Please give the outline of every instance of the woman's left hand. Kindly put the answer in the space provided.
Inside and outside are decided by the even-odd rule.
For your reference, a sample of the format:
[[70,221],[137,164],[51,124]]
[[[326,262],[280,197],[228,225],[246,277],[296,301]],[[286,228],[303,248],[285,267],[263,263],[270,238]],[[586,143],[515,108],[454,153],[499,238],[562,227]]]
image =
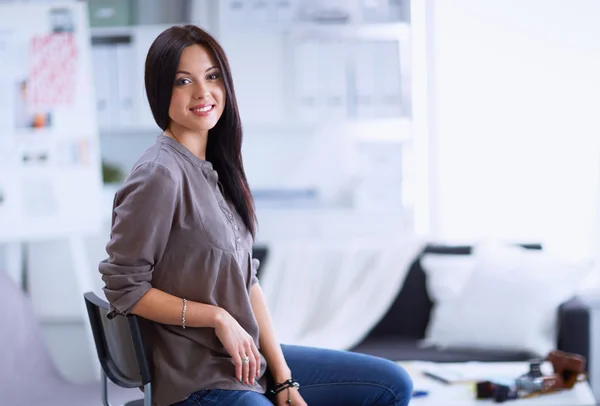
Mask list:
[[[302,397],[299,392],[298,388],[290,388],[284,390],[277,394],[276,401],[278,406],[307,406],[307,404]],[[288,403],[288,399],[290,399],[292,403]],[[289,392],[289,398],[288,395],[288,390]]]

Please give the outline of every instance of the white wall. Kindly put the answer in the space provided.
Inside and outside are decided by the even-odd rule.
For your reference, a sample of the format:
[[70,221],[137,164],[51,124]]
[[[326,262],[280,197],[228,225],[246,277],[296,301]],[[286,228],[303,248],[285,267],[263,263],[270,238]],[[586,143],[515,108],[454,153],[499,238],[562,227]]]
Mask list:
[[432,203],[432,229],[442,239],[475,239],[481,237],[542,241],[572,251],[583,248],[588,253],[592,250],[595,230],[597,163],[598,154],[600,90],[600,3],[596,0],[579,0],[572,2],[557,0],[514,0],[492,1],[468,0],[434,1],[433,16],[433,58],[434,134],[434,183],[435,199]]

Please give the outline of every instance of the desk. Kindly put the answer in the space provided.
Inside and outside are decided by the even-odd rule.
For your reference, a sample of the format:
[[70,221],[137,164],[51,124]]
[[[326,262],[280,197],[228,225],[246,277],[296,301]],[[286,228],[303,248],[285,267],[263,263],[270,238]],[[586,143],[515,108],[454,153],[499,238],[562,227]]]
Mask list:
[[[413,398],[409,405],[414,406],[466,406],[489,405],[497,404],[490,400],[475,400],[474,383],[447,385],[426,377],[420,372],[433,362],[414,361],[397,363],[405,368],[413,380],[415,390],[425,390],[430,393],[424,397]],[[596,406],[596,401],[588,382],[580,382],[573,389],[532,398],[507,401],[506,404],[512,406]],[[481,374],[483,381],[487,375],[500,378],[507,377],[516,377],[528,371],[528,362],[504,362],[492,363],[474,362],[472,363],[451,363],[443,364],[465,370],[469,376]],[[547,369],[542,372],[548,373]]]

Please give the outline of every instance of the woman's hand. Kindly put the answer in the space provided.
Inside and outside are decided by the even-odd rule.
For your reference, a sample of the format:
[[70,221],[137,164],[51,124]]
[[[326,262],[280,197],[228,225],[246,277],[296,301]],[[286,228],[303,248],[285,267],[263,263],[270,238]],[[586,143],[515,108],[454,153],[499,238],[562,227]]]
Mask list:
[[[291,388],[285,389],[278,393],[276,397],[277,406],[307,406],[307,404],[304,400],[300,394],[298,388]],[[288,399],[291,400],[291,403],[288,403]]]
[[[216,323],[215,332],[221,342],[234,361],[236,375],[237,379],[246,384],[254,384],[254,380],[260,374],[260,355],[252,338],[227,311],[223,310]],[[243,363],[243,360],[248,356],[249,362]]]

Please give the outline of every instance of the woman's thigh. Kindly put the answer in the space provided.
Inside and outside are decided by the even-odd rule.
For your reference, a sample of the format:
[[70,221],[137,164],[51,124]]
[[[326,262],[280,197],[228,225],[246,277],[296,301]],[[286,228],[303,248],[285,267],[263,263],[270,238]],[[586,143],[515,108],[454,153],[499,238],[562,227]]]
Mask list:
[[223,406],[273,406],[272,402],[268,400],[268,399],[265,395],[251,391],[217,390],[200,390],[190,396],[187,400],[172,406],[210,406],[214,405]]
[[283,353],[295,379],[300,383],[300,393],[309,406],[315,406],[403,406],[408,405],[412,395],[412,382],[406,371],[393,362],[385,359],[346,351],[339,351],[307,347],[282,345]]

